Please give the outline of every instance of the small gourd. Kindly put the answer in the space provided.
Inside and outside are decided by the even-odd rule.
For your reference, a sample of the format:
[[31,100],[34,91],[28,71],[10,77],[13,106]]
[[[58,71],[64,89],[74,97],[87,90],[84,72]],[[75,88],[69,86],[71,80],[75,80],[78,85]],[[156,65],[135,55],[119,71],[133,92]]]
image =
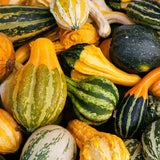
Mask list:
[[143,120],[145,116],[146,110],[147,105],[148,107],[148,90],[151,85],[160,78],[160,67],[157,68],[151,71],[140,80],[135,86],[128,90],[124,96],[124,97],[121,102],[117,107],[115,121],[115,130],[118,135],[124,138],[130,138],[134,136],[137,132],[140,132],[141,126],[143,124]]
[[101,132],[90,126],[86,123],[76,119],[69,121],[68,124],[67,128],[73,136],[75,139],[78,146],[80,150],[80,160],[98,160],[109,159],[114,160],[112,159],[119,160],[129,160],[130,155],[122,139],[117,136],[113,134],[102,132]]
[[12,80],[11,85],[11,91],[10,102],[13,115],[17,122],[26,128],[26,130],[32,132],[36,129],[47,124],[54,123],[57,119],[62,111],[63,110],[67,94],[67,87],[65,77],[63,72],[59,64],[52,41],[46,38],[38,38],[30,44],[31,46],[31,50],[29,59],[25,65],[17,71]]
[[152,93],[154,96],[159,97],[160,97],[160,80],[158,80],[154,83],[153,83],[149,89]]
[[[78,76],[79,77],[84,78],[88,76],[99,76],[104,77],[112,81],[113,83],[126,86],[132,86],[136,84],[141,79],[139,75],[133,74],[129,74],[121,70],[115,66],[104,56],[99,47],[96,47],[96,46],[92,44],[83,43],[81,44],[77,44],[64,51],[59,57],[60,63],[63,70],[65,74],[73,79],[77,80],[77,78],[78,73],[79,73],[85,76]],[[76,73],[76,74],[73,73],[77,72]]]
[[5,34],[0,32],[0,83],[6,78],[9,76],[9,75],[13,70],[15,62],[15,53],[14,48],[12,43]]
[[18,130],[19,126],[12,116],[12,115],[8,113],[8,112],[1,108],[0,109],[0,154],[7,154],[16,152],[19,148],[22,142],[22,134],[20,130],[19,129]]

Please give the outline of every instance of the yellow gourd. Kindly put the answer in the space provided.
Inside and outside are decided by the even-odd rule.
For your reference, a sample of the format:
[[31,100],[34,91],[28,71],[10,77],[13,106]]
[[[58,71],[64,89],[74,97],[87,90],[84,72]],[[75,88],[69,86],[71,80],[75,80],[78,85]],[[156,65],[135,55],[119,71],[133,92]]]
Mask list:
[[75,139],[77,144],[80,149],[80,160],[129,160],[130,155],[122,139],[117,136],[113,134],[102,132],[100,132],[94,128],[90,126],[86,123],[76,119],[69,121],[67,128],[73,136]]

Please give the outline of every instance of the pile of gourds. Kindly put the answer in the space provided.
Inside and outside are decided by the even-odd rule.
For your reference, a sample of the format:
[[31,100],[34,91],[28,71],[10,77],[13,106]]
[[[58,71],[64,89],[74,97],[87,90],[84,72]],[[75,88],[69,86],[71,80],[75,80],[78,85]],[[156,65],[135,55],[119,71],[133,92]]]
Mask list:
[[[160,156],[160,55],[160,3],[155,0],[131,0],[118,2],[99,0],[27,0],[5,1],[0,0],[0,98],[1,102],[0,111],[0,160],[16,159],[25,160],[33,160],[38,159],[49,160],[53,159],[76,160],[94,160],[113,159],[120,160],[149,159],[158,160]],[[8,24],[9,30],[5,29]],[[145,12],[147,6],[149,11]]]

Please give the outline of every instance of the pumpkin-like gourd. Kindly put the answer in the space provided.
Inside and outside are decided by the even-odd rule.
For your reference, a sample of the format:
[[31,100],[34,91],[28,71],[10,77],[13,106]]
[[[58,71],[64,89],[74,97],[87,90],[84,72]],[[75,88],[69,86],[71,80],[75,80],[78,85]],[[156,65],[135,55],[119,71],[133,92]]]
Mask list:
[[64,106],[67,94],[67,89],[65,77],[61,68],[58,61],[52,41],[46,38],[39,38],[31,43],[31,50],[30,57],[26,64],[21,68],[17,71],[13,78],[11,88],[11,96],[10,98],[11,102],[11,106],[14,118],[23,126],[29,131],[33,131],[37,128],[44,125],[54,123],[62,111]]
[[22,135],[19,129],[17,128],[19,127],[17,123],[13,118],[11,114],[10,114],[6,111],[4,109],[0,108],[0,153],[3,154],[7,154],[16,152],[19,148],[22,142]]
[[137,132],[139,132],[143,123],[143,120],[145,116],[146,110],[147,105],[148,107],[148,90],[151,85],[160,78],[160,67],[158,67],[150,72],[142,78],[140,82],[135,85],[135,86],[128,90],[124,96],[124,97],[117,107],[117,109],[115,119],[115,130],[118,135],[124,138],[130,138],[134,136]]
[[152,85],[149,89],[152,93],[154,96],[159,97],[160,97],[160,79],[158,80],[154,83]]
[[5,34],[0,32],[0,83],[13,71],[15,60],[15,53],[12,42],[11,42]]
[[89,159],[96,160],[108,159],[123,160],[129,160],[129,153],[122,139],[113,134],[102,132],[100,132],[94,128],[90,126],[86,123],[76,119],[69,121],[67,128],[76,140],[77,144],[80,149],[80,160],[91,160]]
[[123,139],[124,143],[130,154],[130,160],[143,160],[144,159],[142,155],[142,146],[141,141],[140,141],[137,139],[124,139],[124,141]]
[[146,72],[146,73],[157,67],[159,67],[160,65],[159,60],[160,62],[160,44],[159,37],[156,31],[149,27],[135,24],[131,25],[122,25],[116,28],[113,33],[112,38],[112,40],[110,48],[110,58],[113,63],[114,64],[119,68],[129,73],[135,73],[137,74]]
[[[77,77],[85,78],[87,76],[99,76],[104,77],[110,80],[114,83],[116,84],[128,86],[132,86],[136,84],[141,79],[138,75],[134,74],[129,74],[121,70],[115,66],[104,56],[99,47],[96,47],[96,46],[92,44],[83,43],[81,44],[77,44],[64,51],[59,57],[60,63],[63,70],[65,74],[73,79],[77,80]],[[78,75],[79,72],[80,76],[76,76]],[[77,72],[77,74],[73,73]],[[85,75],[83,76],[82,77],[81,75]]]
[[76,158],[77,148],[75,140],[68,130],[58,125],[47,125],[45,126],[40,128],[33,132],[27,140],[23,148],[21,153],[20,160],[33,160],[37,159],[54,160],[75,160]]
[[156,121],[155,121],[146,127],[145,131],[143,133],[141,138],[142,146],[142,153],[145,160],[149,160],[150,159],[155,160],[159,160],[160,158],[160,146],[159,148],[160,140],[160,119]]
[[76,30],[82,27],[82,26],[87,20],[89,13],[89,9],[88,5],[87,0],[70,0],[66,1],[62,0],[53,0],[50,5],[50,10],[54,17],[55,17],[56,21],[59,26],[60,27],[64,29],[71,30]]
[[81,81],[74,80],[66,76],[67,86],[67,94],[71,99],[73,104],[73,108],[75,112],[75,113],[79,119],[93,125],[99,125],[105,123],[111,117],[112,113],[115,108],[117,104],[119,99],[119,95],[117,87],[109,80],[103,77],[96,76],[92,76]]

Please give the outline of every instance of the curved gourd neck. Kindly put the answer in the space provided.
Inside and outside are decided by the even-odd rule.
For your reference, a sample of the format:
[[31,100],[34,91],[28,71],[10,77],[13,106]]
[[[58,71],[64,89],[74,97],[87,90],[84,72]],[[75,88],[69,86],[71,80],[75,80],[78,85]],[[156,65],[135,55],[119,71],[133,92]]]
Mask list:
[[27,63],[30,64],[30,63],[34,65],[36,67],[37,67],[41,64],[43,64],[47,66],[49,70],[54,70],[52,69],[58,68],[61,73],[62,71],[62,70],[59,63],[55,50],[54,46],[51,40],[50,40],[46,38],[39,38],[34,41],[30,43],[31,49],[30,59],[29,59]]

